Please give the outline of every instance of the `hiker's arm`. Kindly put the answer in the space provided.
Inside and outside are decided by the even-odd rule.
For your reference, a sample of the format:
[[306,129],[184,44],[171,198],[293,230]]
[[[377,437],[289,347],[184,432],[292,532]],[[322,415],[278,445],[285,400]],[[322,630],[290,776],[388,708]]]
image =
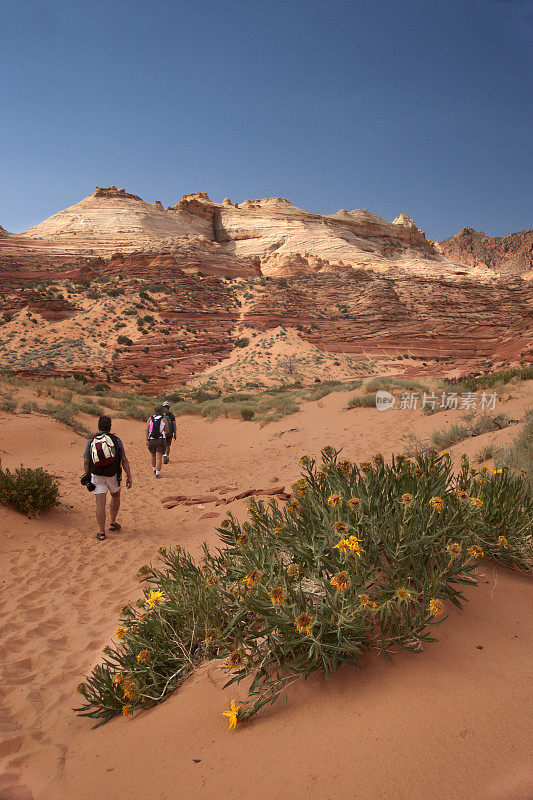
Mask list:
[[148,446],[149,438],[149,433],[150,419],[148,419],[146,426],[146,442]]
[[124,454],[122,457],[122,465],[127,476],[126,485],[127,488],[131,488],[132,484],[132,479],[129,461]]
[[84,474],[89,474],[90,472],[90,461],[88,458],[84,458],[83,460],[84,466]]

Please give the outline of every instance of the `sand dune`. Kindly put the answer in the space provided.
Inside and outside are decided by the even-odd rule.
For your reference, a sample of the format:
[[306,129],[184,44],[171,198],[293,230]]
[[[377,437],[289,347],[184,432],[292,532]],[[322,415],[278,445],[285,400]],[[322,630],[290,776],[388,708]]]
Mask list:
[[[154,557],[159,546],[178,543],[197,555],[202,539],[215,542],[217,518],[204,518],[209,511],[223,515],[227,507],[178,506],[165,511],[161,498],[174,493],[199,497],[218,483],[237,489],[290,483],[298,474],[297,458],[306,452],[314,456],[325,443],[345,447],[346,456],[358,460],[379,450],[387,455],[403,446],[400,436],[411,429],[423,438],[454,419],[452,411],[426,417],[415,411],[344,410],[348,396],[340,393],[306,405],[298,414],[264,427],[232,420],[180,419],[179,443],[162,481],[154,482],[143,442],[142,423],[118,419],[113,428],[122,437],[132,464],[135,485],[123,494],[122,532],[96,542],[92,497],[79,486],[83,438],[48,417],[0,415],[0,455],[5,466],[44,466],[59,476],[64,507],[39,520],[29,520],[9,509],[1,509],[0,557],[3,591],[0,605],[1,743],[0,799],[5,800],[158,800],[201,796],[207,800],[235,794],[250,800],[268,797],[321,798],[518,800],[533,797],[533,784],[527,773],[528,689],[531,662],[527,639],[531,626],[528,578],[488,564],[479,565],[480,588],[468,592],[469,602],[462,613],[454,612],[439,629],[439,641],[419,656],[399,655],[392,661],[366,656],[362,671],[341,670],[330,683],[318,680],[292,687],[286,701],[229,735],[221,713],[236,689],[221,691],[224,679],[215,662],[203,666],[166,704],[129,720],[120,718],[96,731],[70,710],[79,700],[74,687],[95,662],[114,632],[119,608],[138,597],[137,567]],[[498,409],[517,419],[532,399],[531,385],[523,384]],[[459,443],[455,452],[473,454],[493,437],[500,445],[511,439],[518,427]],[[235,501],[228,508],[242,516],[247,501]]]

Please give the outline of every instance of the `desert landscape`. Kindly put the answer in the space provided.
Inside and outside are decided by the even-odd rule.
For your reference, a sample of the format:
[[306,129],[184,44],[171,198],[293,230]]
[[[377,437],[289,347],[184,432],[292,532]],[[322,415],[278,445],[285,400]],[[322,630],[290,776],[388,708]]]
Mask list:
[[[531,231],[482,243],[469,232],[432,244],[404,213],[390,224],[366,210],[320,216],[299,210],[283,199],[214,203],[203,193],[188,195],[168,210],[110,186],[20,235],[1,232],[0,251],[2,372],[0,378],[1,471],[45,469],[59,488],[58,504],[39,516],[2,505],[0,552],[3,588],[0,612],[2,721],[0,796],[3,800],[59,800],[215,797],[237,792],[250,799],[278,796],[522,800],[533,796],[528,747],[530,666],[531,520],[523,510],[513,558],[489,544],[483,560],[463,567],[479,586],[466,585],[463,611],[448,603],[432,644],[417,636],[413,653],[391,645],[389,656],[373,647],[361,653],[359,671],[345,664],[326,678],[319,672],[288,687],[277,703],[250,719],[235,715],[236,729],[228,732],[223,710],[245,700],[250,681],[224,688],[228,678],[222,649],[191,657],[192,670],[161,705],[139,700],[101,728],[73,712],[88,695],[84,680],[107,653],[124,610],[149,597],[138,574],[180,548],[204,564],[203,542],[216,550],[230,518],[243,525],[258,506],[285,515],[301,494],[302,457],[318,461],[326,445],[359,467],[358,487],[398,456],[429,469],[460,470],[466,456],[474,481],[499,481],[502,468],[526,486],[532,477],[533,357]],[[93,498],[80,484],[84,443],[102,414],[109,414],[131,464],[134,487],[122,490],[121,530],[97,541]],[[165,397],[177,417],[177,439],[161,481],[154,481],[145,442],[146,419]],[[377,408],[380,392],[394,405],[385,412]]]

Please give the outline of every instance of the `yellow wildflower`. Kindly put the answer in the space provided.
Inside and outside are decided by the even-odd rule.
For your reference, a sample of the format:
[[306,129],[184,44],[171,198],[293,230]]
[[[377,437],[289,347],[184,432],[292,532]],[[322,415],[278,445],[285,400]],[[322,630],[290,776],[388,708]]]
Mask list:
[[483,501],[479,498],[475,497],[471,497],[470,500],[471,507],[476,511],[480,510],[483,504]]
[[233,699],[229,710],[223,712],[223,715],[228,717],[229,721],[228,731],[236,727],[241,706],[237,706],[234,699]]
[[243,578],[243,583],[250,587],[253,587],[255,583],[261,580],[261,575],[258,569],[254,569]]
[[497,543],[500,547],[507,548],[508,546],[508,542],[505,536],[499,536],[497,542]]
[[444,604],[442,600],[434,598],[436,599],[431,599],[428,607],[428,611],[434,616],[438,616],[444,612]]
[[462,549],[460,544],[456,542],[453,543],[451,543],[447,546],[447,550],[453,558],[458,557],[462,554]]
[[500,469],[490,469],[490,473],[494,475],[498,474],[502,474],[503,471],[501,467]]
[[300,504],[296,501],[292,500],[294,501],[289,502],[286,507],[289,512],[289,513],[293,513],[296,514],[300,509]]
[[279,586],[271,589],[269,593],[270,597],[274,606],[282,603],[286,596],[287,592],[283,587]]
[[150,607],[154,607],[159,606],[162,602],[164,598],[164,594],[162,590],[154,591],[151,590],[147,598],[147,602]]
[[399,598],[403,600],[407,601],[411,598],[411,594],[410,593],[406,588],[402,587],[400,587],[397,591],[396,593]]
[[376,466],[378,466],[384,463],[384,457],[382,453],[376,453],[373,457],[373,461]]
[[237,545],[239,546],[243,546],[246,542],[248,538],[246,534],[242,533],[238,536],[237,541]]
[[137,657],[138,664],[139,663],[147,663],[150,659],[150,653],[147,649],[140,651]]
[[132,714],[132,710],[131,705],[123,705],[122,708],[122,715],[127,717],[128,716]]
[[349,507],[354,508],[358,508],[362,502],[360,498],[355,497],[348,499],[348,503]]
[[276,536],[283,532],[283,527],[279,526],[277,526],[272,529],[272,533],[275,537]]
[[128,629],[127,628],[123,626],[119,626],[116,630],[115,635],[116,635],[118,639],[122,640],[126,635],[128,633]]
[[225,671],[229,671],[235,669],[237,669],[241,667],[243,663],[243,659],[242,654],[240,650],[236,650],[229,656],[225,663]]
[[434,509],[438,510],[442,510],[444,506],[444,501],[439,497],[437,496],[430,499],[429,503]]
[[206,636],[203,643],[206,648],[212,645],[214,641],[218,635],[218,628],[211,628],[206,631]]
[[125,678],[122,684],[122,690],[125,696],[129,699],[133,699],[137,695],[138,689],[136,682],[129,678]]
[[302,612],[295,620],[295,625],[299,633],[308,633],[313,623],[313,618],[305,612]]
[[412,495],[408,493],[404,493],[403,495],[402,493],[402,501],[406,506],[410,506],[412,501]]
[[482,549],[478,546],[476,545],[472,545],[474,546],[470,546],[467,550],[468,554],[473,558],[478,559],[483,558],[484,554]]
[[335,586],[342,594],[350,587],[351,583],[349,576],[346,572],[339,572],[334,575],[330,582],[332,586]]
[[338,493],[333,493],[335,494],[331,494],[328,498],[327,501],[330,506],[335,507],[339,506],[342,502],[342,496]]
[[365,552],[361,547],[359,539],[356,536],[352,535],[347,539],[347,545],[351,552],[359,556]]
[[460,489],[459,487],[456,492],[457,496],[462,499],[467,499],[468,497],[468,492],[464,489]]
[[364,461],[359,464],[359,469],[364,472],[371,472],[373,468],[371,462],[367,461]]
[[307,491],[307,482],[305,478],[301,478],[290,486],[298,496],[304,496]]
[[123,681],[124,677],[122,672],[117,672],[113,677],[113,683],[115,684],[119,684]]
[[376,607],[376,603],[369,598],[368,594],[364,593],[358,595],[361,605],[364,608],[369,607],[367,608],[375,609]]
[[343,538],[333,547],[339,549],[344,553],[348,552],[349,546],[348,540],[344,538]]
[[218,583],[218,576],[214,575],[210,575],[207,579],[207,585],[211,588],[217,585]]
[[76,688],[76,691],[81,694],[84,695],[86,690],[86,684],[83,682],[82,682],[78,684]]
[[343,460],[338,463],[338,469],[344,472],[349,472],[352,468],[352,463],[348,460]]

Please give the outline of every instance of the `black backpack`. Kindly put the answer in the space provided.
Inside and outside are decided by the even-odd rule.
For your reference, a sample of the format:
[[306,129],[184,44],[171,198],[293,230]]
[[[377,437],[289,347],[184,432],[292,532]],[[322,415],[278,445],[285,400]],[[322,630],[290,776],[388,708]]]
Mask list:
[[151,440],[164,438],[161,432],[161,422],[163,418],[163,414],[157,414],[159,415],[154,415],[150,418],[149,433],[148,438]]

